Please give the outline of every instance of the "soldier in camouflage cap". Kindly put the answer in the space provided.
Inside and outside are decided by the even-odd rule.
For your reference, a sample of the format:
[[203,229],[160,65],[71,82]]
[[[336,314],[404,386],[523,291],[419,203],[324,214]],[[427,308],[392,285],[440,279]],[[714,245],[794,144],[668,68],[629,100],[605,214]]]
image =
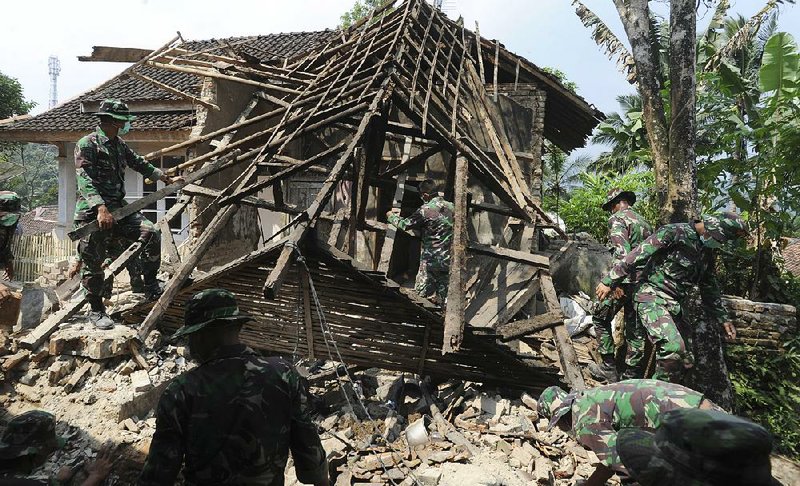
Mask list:
[[9,191],[0,191],[0,269],[4,270],[8,279],[13,279],[14,276],[13,255],[11,251],[11,241],[16,229],[20,215],[21,207],[21,201],[19,197],[15,192]]
[[686,409],[667,412],[662,418],[660,425],[655,431],[634,428],[624,429],[618,434],[617,447],[621,459],[632,478],[643,486],[760,486],[781,485],[771,475],[770,455],[772,448],[772,438],[764,428],[747,420],[718,411]]
[[22,414],[11,420],[0,438],[0,470],[12,470],[22,473],[28,473],[34,468],[43,462],[52,451],[63,445],[63,439],[57,437],[55,429],[55,418],[52,414],[39,410],[34,410]]
[[596,454],[600,463],[586,485],[601,485],[616,472],[625,472],[617,451],[617,435],[620,430],[630,427],[657,428],[664,413],[672,409],[688,408],[719,409],[716,405],[705,399],[702,394],[683,386],[655,380],[634,379],[606,385],[578,392],[568,393],[557,387],[549,387],[540,395],[537,407],[539,415],[550,420],[549,428],[556,426],[572,434],[579,443]]
[[[598,340],[598,351],[602,360],[601,364],[590,363],[589,369],[596,378],[610,382],[617,381],[616,356],[616,349],[612,333],[612,321],[619,310],[624,310],[625,356],[626,367],[622,379],[640,378],[644,373],[642,367],[645,333],[638,318],[633,298],[637,276],[635,272],[616,286],[611,296],[598,302],[593,313],[593,320]],[[608,222],[610,247],[613,252],[612,266],[616,265],[629,253],[651,235],[652,229],[649,223],[631,207],[637,200],[633,192],[615,188],[609,191],[607,200],[601,207],[611,213]]]
[[714,325],[720,326],[731,341],[737,334],[721,301],[721,295],[715,274],[715,256],[712,249],[746,235],[745,226],[737,214],[727,212],[717,216],[707,216],[693,224],[683,223],[669,224],[662,227],[631,252],[608,273],[597,286],[596,293],[599,299],[607,298],[614,286],[622,282],[637,269],[645,267],[634,299],[641,322],[656,350],[656,368],[653,378],[676,382],[682,382],[686,372],[693,367],[693,358],[686,340],[690,333],[683,316],[683,309],[689,292],[695,284],[699,287],[706,318]]
[[414,289],[421,295],[427,298],[433,293],[438,304],[445,305],[448,290],[451,246],[452,244],[454,217],[454,204],[437,195],[436,184],[433,180],[428,179],[419,184],[419,192],[424,204],[415,212],[406,218],[400,218],[400,209],[393,209],[386,214],[388,222],[400,229],[420,229],[422,233],[422,246],[420,258],[426,270],[426,276],[418,281],[422,284]]
[[118,100],[106,100],[101,103],[97,116],[101,119],[99,125],[94,132],[80,139],[75,148],[78,194],[75,212],[75,227],[79,227],[95,219],[101,228],[79,240],[78,249],[83,263],[82,272],[82,283],[87,292],[88,301],[91,307],[89,318],[98,328],[107,329],[113,327],[113,321],[107,316],[102,299],[104,275],[102,266],[109,254],[109,247],[116,244],[126,247],[138,239],[144,243],[144,248],[139,258],[145,286],[145,292],[149,299],[156,299],[162,290],[156,277],[160,264],[160,235],[155,225],[138,211],[118,221],[113,220],[112,212],[125,205],[125,168],[129,167],[148,178],[169,184],[176,181],[131,150],[120,137],[128,132],[131,121],[136,118],[131,115],[127,105]]
[[239,342],[239,331],[244,323],[252,319],[240,311],[232,293],[223,289],[208,289],[195,294],[186,304],[184,326],[175,334],[175,338],[188,337],[191,356],[200,363],[198,367],[178,377],[170,383],[159,400],[156,416],[156,429],[145,465],[139,480],[138,485],[173,485],[182,466],[186,484],[205,485],[232,484],[282,484],[289,451],[291,450],[298,481],[325,486],[329,482],[326,455],[311,417],[308,392],[295,368],[281,358],[265,358]]

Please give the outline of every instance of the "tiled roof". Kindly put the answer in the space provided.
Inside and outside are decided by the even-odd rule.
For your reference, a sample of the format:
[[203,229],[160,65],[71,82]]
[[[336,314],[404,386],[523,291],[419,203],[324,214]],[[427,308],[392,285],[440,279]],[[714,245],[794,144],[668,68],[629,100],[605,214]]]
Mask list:
[[784,262],[784,269],[796,276],[800,276],[800,239],[796,238],[789,238],[786,245],[782,251],[782,255]]
[[21,215],[19,221],[18,225],[22,234],[35,234],[48,233],[56,227],[58,218],[58,206],[42,206],[34,209]]
[[[126,102],[164,100],[176,101],[182,98],[136,78],[121,75],[113,78],[100,86],[39,115],[20,121],[0,126],[0,131],[90,131],[97,125],[96,119],[92,114],[80,113],[81,102],[98,101],[108,98],[118,98]],[[323,44],[336,33],[332,29],[323,31],[286,33],[194,41],[189,41],[186,47],[192,50],[207,49],[218,54],[227,55],[226,46],[230,46],[244,55],[263,61],[292,57],[309,51]],[[131,124],[134,130],[174,131],[189,128],[196,122],[193,110],[180,111],[137,113],[137,119]],[[148,66],[138,66],[137,72],[194,96],[200,96],[200,78],[191,74],[173,72]]]

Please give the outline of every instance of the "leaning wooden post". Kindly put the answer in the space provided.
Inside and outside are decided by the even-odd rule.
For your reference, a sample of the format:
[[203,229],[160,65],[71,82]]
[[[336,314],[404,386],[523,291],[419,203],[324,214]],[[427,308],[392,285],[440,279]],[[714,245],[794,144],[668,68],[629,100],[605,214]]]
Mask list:
[[467,218],[468,218],[467,193],[468,160],[460,153],[456,160],[453,237],[452,244],[447,302],[445,315],[442,354],[458,351],[462,342],[465,322],[464,279],[464,270],[466,266]]
[[[585,389],[585,382],[578,363],[578,358],[570,337],[565,326],[557,326],[551,330],[557,349],[565,378],[572,391],[579,391]],[[542,270],[539,271],[540,286],[543,297],[549,312],[557,314],[562,313],[558,298],[550,274]]]

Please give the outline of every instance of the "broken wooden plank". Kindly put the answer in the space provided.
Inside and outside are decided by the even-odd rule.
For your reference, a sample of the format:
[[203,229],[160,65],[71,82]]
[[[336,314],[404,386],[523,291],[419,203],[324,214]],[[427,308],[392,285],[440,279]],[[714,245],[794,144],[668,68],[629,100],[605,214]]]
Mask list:
[[130,71],[129,74],[133,77],[157,87],[162,90],[172,94],[182,97],[207,108],[218,111],[221,109],[215,104],[179,90],[147,76],[136,72],[137,71]]
[[[577,355],[565,326],[558,326],[551,330],[552,335],[555,341],[565,378],[572,391],[580,391],[585,389],[585,382],[578,361]],[[562,313],[559,301],[550,274],[541,270],[539,273],[540,285],[543,297],[549,312],[557,314]]]
[[398,165],[379,174],[378,178],[385,178],[392,177],[408,170],[419,164],[426,162],[428,158],[442,151],[445,147],[437,144],[410,158],[404,157]]
[[506,342],[538,332],[555,327],[559,325],[563,325],[564,316],[560,313],[549,312],[544,314],[538,315],[532,318],[510,322],[502,326],[497,329],[498,333],[502,336],[502,341]]
[[465,282],[464,275],[467,266],[466,255],[468,209],[467,208],[467,196],[468,160],[460,153],[456,159],[456,167],[455,184],[453,237],[450,258],[449,283],[445,316],[442,351],[443,355],[460,350],[463,339],[465,308],[464,296],[465,292],[464,286]]
[[81,366],[79,369],[72,374],[67,382],[64,387],[64,389],[68,394],[76,387],[86,374],[88,374],[94,364],[92,361],[87,359]]
[[[182,180],[178,181],[122,207],[112,212],[112,216],[116,222],[141,210],[165,197],[173,194],[182,189],[188,185],[209,175],[221,171],[234,163],[230,160],[237,156],[240,151],[236,150],[199,169],[184,176]],[[100,229],[98,222],[95,220],[67,234],[71,240],[75,241]]]
[[542,255],[490,245],[486,245],[473,242],[470,242],[467,247],[470,252],[525,264],[544,269],[550,269],[550,262],[548,256]]
[[[19,346],[25,349],[33,350],[39,347],[51,334],[57,330],[60,324],[66,321],[76,314],[84,305],[88,300],[86,294],[79,299],[69,303],[61,310],[51,315],[43,322],[29,333],[19,340]],[[104,285],[111,280],[116,275],[123,270],[130,259],[136,257],[144,247],[140,241],[136,241],[118,257],[110,266],[105,269],[104,276]]]
[[153,306],[142,324],[138,334],[141,341],[145,340],[150,331],[162,316],[193,271],[197,264],[223,228],[227,226],[238,209],[238,205],[229,205],[217,213],[198,239],[191,253],[184,259],[175,275],[167,283],[162,294]]
[[132,357],[141,370],[149,371],[150,367],[146,360],[141,353],[139,348],[139,344],[133,340],[128,342],[128,347]]

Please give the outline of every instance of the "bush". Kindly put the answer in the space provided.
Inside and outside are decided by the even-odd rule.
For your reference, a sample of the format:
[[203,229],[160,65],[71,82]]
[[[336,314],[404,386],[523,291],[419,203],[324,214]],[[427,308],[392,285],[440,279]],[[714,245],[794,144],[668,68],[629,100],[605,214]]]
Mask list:
[[767,355],[746,346],[731,346],[728,351],[728,360],[730,368],[730,375],[734,388],[736,407],[735,413],[745,416],[769,429],[776,438],[775,450],[800,460],[800,337],[793,336],[784,344],[785,352]]
[[655,222],[658,210],[653,197],[651,197],[654,180],[652,172],[637,172],[631,171],[618,176],[605,174],[600,175],[584,173],[580,176],[583,186],[573,191],[570,198],[561,205],[559,215],[564,221],[569,232],[587,232],[599,241],[606,241],[608,237],[608,220],[609,214],[600,207],[606,202],[607,194],[612,188],[617,187],[636,193],[637,201],[635,208],[652,226]]

